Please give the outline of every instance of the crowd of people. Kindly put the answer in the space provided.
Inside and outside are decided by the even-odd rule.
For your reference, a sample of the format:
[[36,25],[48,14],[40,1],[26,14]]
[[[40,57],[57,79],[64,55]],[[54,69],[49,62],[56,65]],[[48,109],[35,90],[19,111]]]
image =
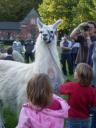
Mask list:
[[[61,51],[62,49],[61,56],[61,60],[62,68],[64,75],[68,75],[68,69],[70,75],[73,74],[73,71],[76,65],[81,62],[87,63],[92,67],[93,67],[93,63],[92,56],[94,48],[96,44],[96,23],[93,21],[90,21],[82,23],[75,28],[70,35],[70,37],[68,40],[68,36],[64,35],[64,38],[63,36],[60,43]],[[67,63],[67,67],[69,68],[66,68],[66,61]]]
[[[70,81],[66,81],[62,84],[59,86],[58,91],[59,97],[55,94],[54,93],[52,87],[52,83],[48,75],[41,73],[34,75],[30,81],[28,83],[26,90],[27,97],[28,99],[28,103],[26,103],[22,106],[17,126],[16,128],[64,128],[64,121],[65,117],[67,120],[66,124],[66,128],[96,128],[96,72],[96,65],[95,61],[96,59],[96,23],[92,21],[90,21],[82,23],[75,28],[70,35],[70,39],[68,39],[67,35],[64,35],[61,40],[60,44],[61,52],[61,58],[62,70],[65,76],[69,74],[72,75],[74,74],[74,78],[75,82]],[[23,47],[18,39],[14,41],[12,47],[7,50],[7,56],[3,59],[8,60],[14,60],[13,53],[13,51],[17,51],[20,55],[25,54],[25,59],[28,64],[29,62],[29,56],[32,61],[34,60],[33,52],[34,54],[34,49],[33,42],[29,40],[26,41],[24,49]],[[61,95],[65,95],[67,96],[67,100],[65,100],[59,96],[61,96]]]
[[19,36],[17,35],[15,40],[13,41],[12,46],[7,47],[5,51],[4,50],[3,55],[1,50],[0,57],[1,59],[15,61],[25,63],[23,62],[28,63],[29,63],[33,61],[34,59],[34,53],[35,51],[34,46],[34,42],[30,39],[31,40],[27,39],[24,44],[23,46],[19,39]]
[[61,54],[61,60],[60,58],[62,66],[62,70],[64,74],[65,75],[69,75],[67,74],[73,75],[73,71],[76,65],[75,62],[78,51],[78,50],[80,46],[79,42],[76,42],[69,40],[67,35],[64,35],[64,38],[63,36],[60,42]]

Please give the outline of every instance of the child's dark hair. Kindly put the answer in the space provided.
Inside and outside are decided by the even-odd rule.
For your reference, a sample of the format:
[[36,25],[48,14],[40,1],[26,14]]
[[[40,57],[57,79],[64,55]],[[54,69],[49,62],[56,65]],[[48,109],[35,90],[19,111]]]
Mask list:
[[33,77],[32,78],[29,82],[27,88],[27,94],[28,98],[32,103],[32,104],[37,106],[43,108],[47,106],[51,103],[52,95],[53,92],[50,80],[48,76],[49,75],[47,75],[43,73],[39,73],[41,74],[37,74]]
[[83,63],[79,63],[81,64],[78,64],[75,70],[78,76],[78,81],[81,85],[85,86],[89,86],[91,83],[93,76],[93,72],[91,66],[87,65],[89,64]]
[[96,29],[96,22],[94,21],[89,21],[86,23],[91,24],[93,24]]
[[13,50],[12,47],[9,47],[7,50],[7,52],[9,55],[12,54]]
[[90,30],[90,27],[87,25],[86,24],[83,28],[83,29],[85,32]]

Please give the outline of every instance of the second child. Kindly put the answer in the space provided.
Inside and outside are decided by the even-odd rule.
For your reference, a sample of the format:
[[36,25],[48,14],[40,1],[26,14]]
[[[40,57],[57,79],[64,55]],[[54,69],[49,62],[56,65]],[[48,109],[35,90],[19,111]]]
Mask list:
[[69,126],[66,128],[90,128],[90,109],[93,108],[96,110],[96,91],[91,85],[91,83],[93,76],[92,68],[87,64],[83,63],[79,63],[81,64],[78,64],[76,68],[74,74],[74,78],[78,81],[76,82],[67,82],[61,85],[59,90],[61,94],[66,94],[70,97],[68,97],[68,102],[70,106],[69,113],[68,112],[69,117],[67,125]]

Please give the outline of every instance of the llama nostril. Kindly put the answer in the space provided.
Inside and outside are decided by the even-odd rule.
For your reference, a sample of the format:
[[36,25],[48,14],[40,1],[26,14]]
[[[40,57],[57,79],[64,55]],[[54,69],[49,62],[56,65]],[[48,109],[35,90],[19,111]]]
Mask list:
[[48,40],[47,35],[48,34],[43,34],[43,40],[46,41]]

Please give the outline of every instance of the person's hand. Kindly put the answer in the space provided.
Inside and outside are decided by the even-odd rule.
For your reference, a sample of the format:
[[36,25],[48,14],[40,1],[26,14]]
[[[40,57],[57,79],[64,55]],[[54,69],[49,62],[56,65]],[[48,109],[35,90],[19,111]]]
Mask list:
[[90,34],[89,31],[85,31],[84,34],[84,35],[86,38],[90,38]]

